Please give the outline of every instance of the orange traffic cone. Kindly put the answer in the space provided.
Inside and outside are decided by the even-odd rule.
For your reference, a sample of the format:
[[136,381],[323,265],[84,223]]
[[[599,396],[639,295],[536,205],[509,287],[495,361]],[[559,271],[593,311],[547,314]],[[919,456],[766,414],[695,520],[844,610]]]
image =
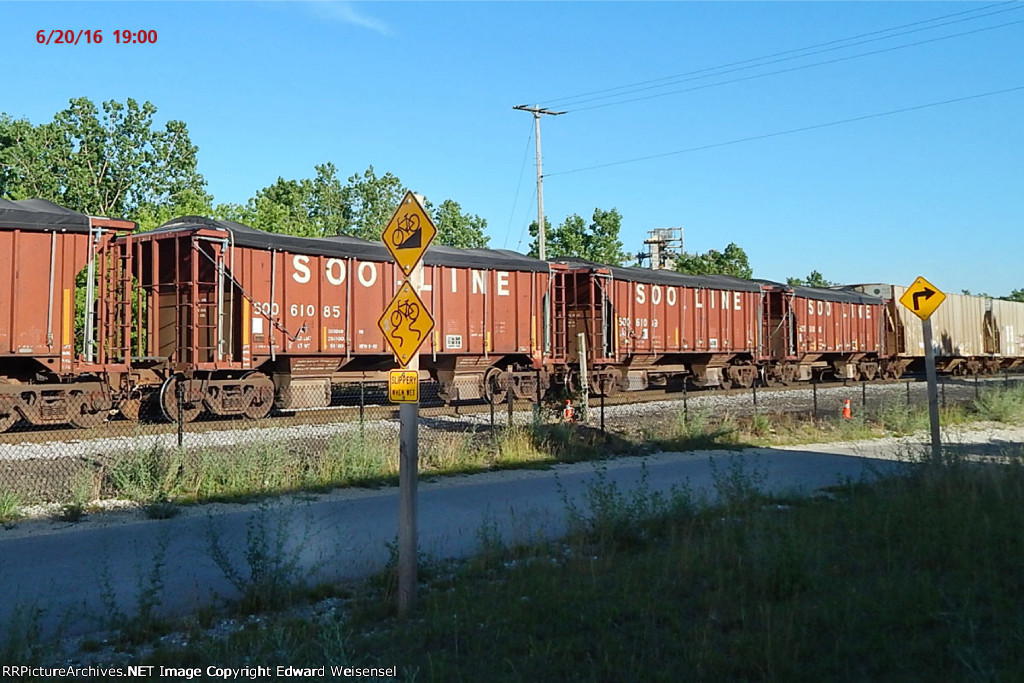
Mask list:
[[845,399],[844,404],[842,411],[842,417],[845,419],[852,419],[852,414],[851,403],[850,399]]
[[574,421],[574,409],[571,403],[571,399],[566,399],[566,404],[563,410],[563,417],[565,421],[570,422]]

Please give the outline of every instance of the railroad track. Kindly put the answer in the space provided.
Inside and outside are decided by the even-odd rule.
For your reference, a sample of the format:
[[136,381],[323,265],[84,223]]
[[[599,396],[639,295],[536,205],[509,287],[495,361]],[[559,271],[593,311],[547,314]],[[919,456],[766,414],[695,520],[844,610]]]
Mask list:
[[[273,413],[270,417],[256,421],[241,417],[233,418],[203,417],[182,427],[186,433],[238,431],[260,428],[290,427],[371,420],[398,420],[398,405],[382,402],[382,391],[371,391],[363,405],[347,405]],[[0,434],[0,449],[6,444],[43,443],[56,441],[77,442],[100,438],[173,434],[178,431],[178,424],[154,420],[136,422],[115,418],[89,430],[63,426],[50,428],[30,427]],[[605,407],[639,404],[691,400],[698,402],[707,397],[737,397],[754,395],[753,388],[737,389],[709,389],[667,392],[662,389],[624,392],[602,399]],[[420,407],[420,415],[427,418],[473,416],[494,412],[497,421],[504,422],[508,404],[493,405],[481,402],[446,405],[425,401]],[[813,385],[802,383],[798,385],[756,388],[756,396],[767,396],[787,392],[813,391]],[[822,392],[839,388],[859,391],[863,382],[827,382],[816,384],[817,389]],[[905,377],[898,380],[887,380],[868,383],[867,387],[923,383],[924,377]],[[514,412],[528,411],[535,402],[519,399],[512,407]],[[949,384],[974,385],[974,379],[946,379]],[[602,397],[591,397],[588,404],[591,409],[600,408]],[[978,379],[980,383],[1002,382],[1003,377]]]

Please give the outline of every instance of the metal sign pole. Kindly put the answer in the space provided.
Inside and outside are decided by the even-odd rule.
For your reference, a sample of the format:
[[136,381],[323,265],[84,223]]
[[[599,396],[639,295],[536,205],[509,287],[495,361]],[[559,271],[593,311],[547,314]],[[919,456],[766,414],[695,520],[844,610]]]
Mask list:
[[[399,412],[400,422],[400,437],[399,486],[400,490],[398,548],[398,610],[400,615],[406,615],[415,603],[417,576],[417,499],[418,477],[418,425],[419,403],[404,402],[400,404]],[[423,283],[423,266],[421,262],[414,267],[409,279],[411,285],[418,293]],[[415,353],[405,368],[418,374],[420,362],[419,354]]]
[[925,359],[929,413],[930,421],[931,443],[932,458],[936,463],[941,461],[941,451],[940,428],[938,405],[937,377],[934,353],[932,342],[932,327],[930,317],[922,321],[923,338],[925,349]]
[[378,321],[378,327],[397,358],[402,369],[389,371],[389,399],[400,404],[399,412],[400,426],[398,564],[398,614],[406,616],[415,602],[417,577],[417,498],[418,476],[419,348],[429,338],[434,326],[434,320],[419,296],[424,281],[422,256],[438,231],[423,206],[423,199],[408,190],[382,233],[382,241],[407,279],[400,286]]
[[[921,319],[924,345],[931,438],[931,447],[932,457],[935,462],[941,461],[941,448],[938,406],[938,394],[932,330],[930,317],[946,298],[946,294],[922,277],[918,276],[912,285],[908,287],[899,300],[902,305]],[[908,381],[907,389],[908,407],[910,403],[910,386]]]

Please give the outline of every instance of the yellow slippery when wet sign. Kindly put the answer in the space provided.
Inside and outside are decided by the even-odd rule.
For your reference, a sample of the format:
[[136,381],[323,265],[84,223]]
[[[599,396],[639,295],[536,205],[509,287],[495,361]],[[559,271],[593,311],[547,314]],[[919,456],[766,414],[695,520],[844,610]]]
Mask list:
[[405,281],[378,321],[378,326],[403,367],[407,365],[419,348],[429,336],[434,326],[434,321],[411,285]]
[[919,276],[900,298],[899,302],[922,320],[927,320],[947,297],[943,292],[923,278]]
[[389,373],[389,398],[391,402],[400,403],[406,402],[411,403],[415,403],[419,400],[418,395],[419,383],[418,372],[413,370],[391,370]]
[[407,192],[382,234],[382,241],[406,276],[410,274],[436,235],[437,231],[429,216],[412,192]]

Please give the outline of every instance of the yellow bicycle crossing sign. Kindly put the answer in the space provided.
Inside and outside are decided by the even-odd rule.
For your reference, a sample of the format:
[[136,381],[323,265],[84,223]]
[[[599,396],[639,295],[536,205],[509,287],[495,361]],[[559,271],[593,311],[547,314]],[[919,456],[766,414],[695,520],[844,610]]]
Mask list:
[[406,366],[429,336],[434,326],[434,321],[430,313],[409,282],[405,281],[378,321],[378,326],[400,362],[402,366]]
[[415,266],[419,262],[427,248],[437,234],[437,230],[430,218],[414,194],[408,191],[383,232],[382,241],[406,276],[409,276]]

